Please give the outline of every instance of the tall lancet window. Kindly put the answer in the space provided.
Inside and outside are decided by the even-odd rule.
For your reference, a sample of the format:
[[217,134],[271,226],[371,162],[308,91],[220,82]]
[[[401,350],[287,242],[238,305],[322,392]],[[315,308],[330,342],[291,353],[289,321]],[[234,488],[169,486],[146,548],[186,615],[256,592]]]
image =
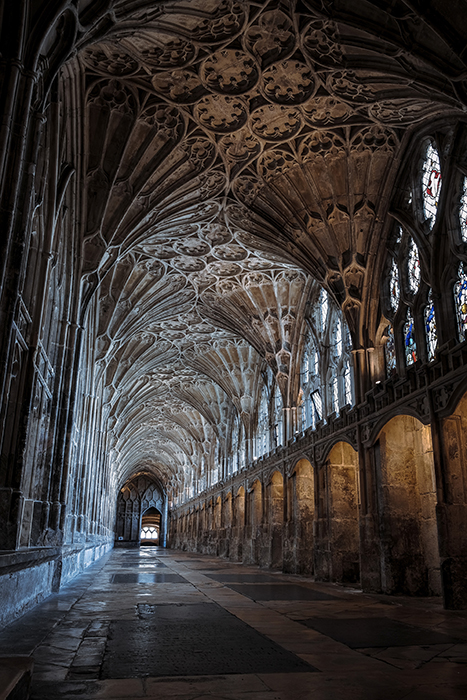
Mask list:
[[276,384],[274,398],[274,434],[276,446],[283,445],[283,405],[281,392],[278,384]]
[[350,362],[347,358],[344,367],[344,389],[345,405],[352,405],[353,401],[352,388],[352,376]]
[[404,332],[405,354],[406,362],[407,366],[414,364],[417,360],[417,351],[414,330],[414,322],[411,310],[408,306],[407,310],[406,321],[404,325]]
[[230,464],[232,465],[230,469],[231,473],[235,473],[239,470],[240,450],[240,439],[241,435],[240,424],[240,417],[236,413],[232,430],[232,438],[231,442],[232,448]]
[[319,363],[319,357],[316,340],[312,332],[309,329],[303,352],[301,367],[301,385],[302,391],[301,402],[301,429],[304,430],[310,426],[314,427],[317,420],[311,397],[314,390],[320,390]]
[[394,332],[392,324],[389,324],[387,331],[387,340],[385,346],[386,367],[388,376],[392,376],[396,371],[396,350]]
[[425,325],[425,330],[428,360],[430,362],[434,359],[438,343],[438,339],[434,306],[432,291],[431,288],[428,295],[427,304],[424,311]]
[[326,325],[329,307],[328,293],[325,289],[321,289],[320,298],[320,314],[322,330]]
[[418,248],[413,239],[411,239],[408,254],[408,281],[410,289],[413,295],[417,293],[420,285],[421,275],[419,253]]
[[393,259],[390,271],[389,278],[390,305],[393,312],[395,313],[399,307],[400,295],[399,273],[396,261],[397,260]]
[[458,270],[458,280],[454,287],[454,292],[458,327],[459,339],[461,341],[467,340],[467,277],[464,271],[463,263],[460,263]]
[[442,181],[439,154],[431,141],[427,147],[422,170],[422,183],[423,205],[425,219],[429,220],[430,230],[432,229],[435,223],[437,214]]
[[256,439],[256,453],[253,457],[260,457],[266,454],[269,450],[269,408],[268,391],[266,385],[263,384],[260,403],[258,411],[257,436]]

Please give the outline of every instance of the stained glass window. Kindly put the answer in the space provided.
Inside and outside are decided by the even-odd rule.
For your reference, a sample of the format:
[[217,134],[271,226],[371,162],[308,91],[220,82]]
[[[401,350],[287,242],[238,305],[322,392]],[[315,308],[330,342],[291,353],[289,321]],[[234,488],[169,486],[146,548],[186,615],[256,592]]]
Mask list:
[[243,469],[246,465],[246,449],[245,430],[242,422],[240,420],[240,440],[239,453],[239,457],[238,468]]
[[389,278],[390,304],[394,314],[397,310],[399,305],[400,295],[399,275],[397,265],[395,259],[393,259]]
[[414,332],[414,322],[412,314],[409,307],[407,310],[406,322],[404,325],[404,339],[406,362],[407,366],[411,365],[415,363],[417,359],[417,353],[415,337]]
[[336,353],[339,357],[342,353],[342,327],[340,319],[337,320],[336,331]]
[[467,242],[467,176],[463,182],[463,191],[460,202],[460,206],[459,215],[461,231],[462,240]]
[[352,392],[351,371],[350,364],[348,360],[345,362],[344,377],[344,384],[345,404],[352,405]]
[[467,338],[467,278],[462,264],[460,264],[458,274],[459,281],[455,284],[454,291],[457,317],[459,334],[459,339],[462,341]]
[[308,427],[309,427],[310,423],[307,414],[307,403],[306,398],[303,394],[302,396],[302,400],[300,405],[301,411],[301,429],[304,430]]
[[387,334],[387,339],[385,347],[386,365],[388,377],[396,372],[396,357],[395,340],[393,328],[391,324],[389,324]]
[[280,385],[276,384],[274,399],[275,415],[275,437],[276,445],[283,445],[283,424],[282,397],[279,386]]
[[423,200],[424,214],[426,219],[430,219],[430,229],[432,229],[436,220],[437,210],[442,181],[440,163],[438,152],[431,142],[427,148],[425,159],[423,166],[422,178]]
[[323,412],[322,399],[319,390],[316,390],[312,393],[311,397],[313,408],[313,426],[318,421],[322,419]]
[[339,412],[339,400],[338,379],[336,375],[333,379],[332,385],[333,401],[333,409],[336,414],[336,416]]
[[305,353],[302,367],[303,381],[306,385],[308,383],[310,376],[311,363],[311,359],[309,355],[307,353],[307,348],[305,348]]
[[434,358],[438,343],[438,339],[434,306],[432,292],[431,288],[428,297],[428,302],[425,308],[424,317],[425,315],[425,330],[427,347],[428,359],[431,362]]
[[267,453],[269,448],[268,443],[269,426],[268,405],[268,393],[265,384],[262,391],[260,404],[258,414],[257,434],[256,445],[256,453],[254,457],[260,457]]
[[408,254],[408,281],[411,292],[414,294],[418,291],[419,288],[421,275],[419,253],[418,248],[412,238],[411,241]]

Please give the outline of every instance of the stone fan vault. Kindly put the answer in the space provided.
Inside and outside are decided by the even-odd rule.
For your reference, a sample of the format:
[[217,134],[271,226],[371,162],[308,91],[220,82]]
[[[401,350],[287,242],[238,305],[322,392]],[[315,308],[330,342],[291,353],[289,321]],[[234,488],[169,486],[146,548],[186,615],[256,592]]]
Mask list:
[[466,608],[467,370],[467,283],[463,266],[467,259],[467,189],[466,72],[467,4],[400,0],[265,0],[254,2],[227,0],[65,0],[55,3],[18,0],[1,4],[0,247],[0,440],[0,571],[5,622],[23,612],[112,547],[139,545],[143,513],[151,511],[161,544],[362,586],[365,591],[443,596],[447,608]]

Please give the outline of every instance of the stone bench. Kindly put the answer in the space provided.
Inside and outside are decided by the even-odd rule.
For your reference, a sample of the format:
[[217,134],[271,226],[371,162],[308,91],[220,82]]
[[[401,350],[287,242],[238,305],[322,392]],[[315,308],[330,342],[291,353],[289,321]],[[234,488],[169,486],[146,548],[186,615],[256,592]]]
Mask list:
[[12,657],[0,657],[0,700],[28,700],[33,666],[33,658],[24,656],[16,656]]

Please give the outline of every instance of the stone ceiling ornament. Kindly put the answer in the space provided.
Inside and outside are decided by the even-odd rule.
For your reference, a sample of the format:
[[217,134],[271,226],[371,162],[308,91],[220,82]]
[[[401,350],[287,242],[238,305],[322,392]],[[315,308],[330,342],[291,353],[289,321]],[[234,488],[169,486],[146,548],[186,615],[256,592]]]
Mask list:
[[[225,440],[233,414],[249,414],[262,380],[258,374],[268,363],[286,398],[296,363],[307,299],[316,281],[325,284],[343,307],[357,346],[365,337],[362,312],[386,215],[387,196],[406,129],[426,118],[461,110],[462,89],[457,78],[465,69],[421,15],[410,9],[398,16],[391,3],[355,3],[345,9],[317,0],[251,3],[232,0],[174,0],[164,3],[119,1],[112,3],[112,20],[106,33],[80,49],[72,69],[84,73],[86,158],[83,164],[83,203],[82,266],[89,332],[95,338],[97,375],[109,399],[121,466],[134,453],[158,461],[160,471],[183,472],[215,434]],[[426,51],[416,56],[411,53],[423,34],[427,39]]]

